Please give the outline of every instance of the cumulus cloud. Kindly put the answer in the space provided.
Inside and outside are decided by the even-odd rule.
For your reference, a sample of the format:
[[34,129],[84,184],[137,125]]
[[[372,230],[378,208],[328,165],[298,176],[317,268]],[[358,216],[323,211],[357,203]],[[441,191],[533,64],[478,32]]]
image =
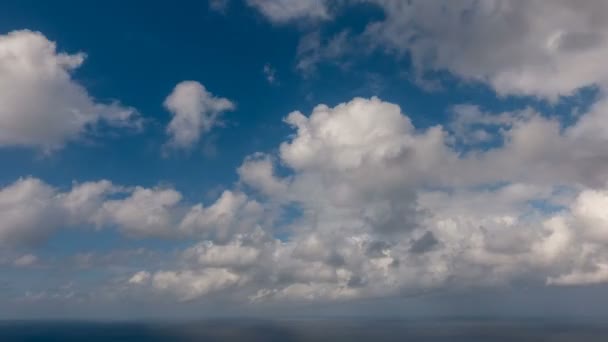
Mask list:
[[167,127],[166,131],[170,138],[166,146],[177,149],[190,149],[199,141],[202,135],[208,132],[219,123],[220,117],[223,112],[234,110],[236,108],[234,103],[227,99],[222,97],[217,97],[212,94],[201,84],[195,81],[183,81],[176,85],[172,92],[165,100],[164,105],[167,110],[171,112],[172,118]]
[[70,191],[63,192],[36,178],[29,177],[20,179],[0,190],[0,245],[11,246],[25,246],[36,245],[45,241],[48,237],[61,228],[92,222],[98,214],[104,200],[108,195],[116,192],[118,188],[108,181],[104,180],[97,182],[75,183]]
[[[34,178],[23,178],[0,189],[0,243],[4,246],[35,245],[63,227],[114,227],[130,237],[186,238],[193,242],[176,253],[176,259],[149,267],[141,266],[116,281],[130,289],[166,294],[182,301],[226,294],[234,301],[320,301],[414,294],[436,290],[519,284],[542,286],[566,286],[608,283],[608,217],[605,209],[608,205],[608,103],[602,90],[597,101],[584,112],[571,117],[571,122],[529,108],[497,113],[469,103],[452,107],[450,120],[444,126],[416,127],[398,105],[375,98],[356,98],[332,107],[318,104],[310,113],[292,112],[283,120],[294,132],[272,152],[251,154],[236,170],[240,180],[211,203],[190,202],[173,188],[125,187],[102,181],[77,184],[63,191]],[[309,69],[323,60],[343,58],[352,44],[365,44],[398,56],[409,55],[417,73],[444,69],[463,79],[486,82],[500,94],[518,94],[554,99],[590,85],[604,86],[607,78],[602,66],[605,44],[604,4],[594,0],[583,5],[569,1],[512,3],[507,1],[481,2],[463,0],[446,2],[374,0],[386,13],[385,17],[368,25],[360,35],[345,31],[325,40],[316,30],[301,42],[299,68]],[[213,96],[198,82],[180,82],[164,104],[174,116],[167,130],[172,148],[190,148],[217,123],[222,112],[235,108],[231,101]],[[271,0],[247,2],[277,24],[304,18],[329,19],[328,1],[298,2],[297,6]],[[62,79],[71,82],[68,71],[81,64],[78,55],[56,54],[54,46],[50,50]],[[30,264],[32,260],[19,252],[21,264]],[[18,257],[7,262],[17,266]]]
[[89,133],[102,123],[110,126],[137,129],[141,128],[142,121],[135,109],[123,106],[116,102],[107,104],[96,101],[83,86],[73,79],[72,73],[83,64],[86,55],[82,53],[71,54],[57,51],[55,42],[48,40],[42,33],[23,30],[0,35],[0,146],[21,146],[37,148],[47,152],[63,147],[68,141],[77,139]]
[[[608,238],[608,217],[603,209],[608,205],[608,173],[606,99],[601,99],[569,124],[527,108],[507,113],[491,113],[473,105],[454,106],[452,120],[444,126],[417,128],[399,106],[374,98],[356,98],[333,107],[318,105],[308,114],[296,111],[286,115],[285,122],[295,133],[280,144],[274,154],[257,153],[246,158],[237,170],[240,179],[236,189],[224,191],[213,204],[191,203],[173,188],[122,187],[106,180],[76,184],[65,192],[34,178],[22,178],[0,190],[0,243],[4,246],[35,246],[63,227],[113,227],[131,237],[191,238],[195,243],[180,252],[174,266],[139,270],[123,280],[130,287],[151,289],[186,301],[230,290],[241,300],[339,300],[413,293],[452,286],[492,286],[509,284],[518,281],[551,285],[593,284],[607,282],[608,255],[602,246]],[[180,83],[164,104],[175,115],[167,130],[175,147],[188,148],[214,125],[220,112],[234,108],[230,101],[212,96],[197,82]],[[479,143],[489,139],[496,144],[490,148]],[[24,265],[36,261],[26,257],[18,263]],[[458,148],[466,145],[466,154]]]
[[31,178],[24,178],[0,190],[0,215],[2,219],[0,225],[0,244],[34,244],[47,237],[64,222],[60,206],[55,189],[39,180]]
[[248,198],[246,194],[229,191],[224,191],[218,199],[210,206],[206,207],[201,204],[196,204],[190,208],[179,222],[179,229],[184,233],[196,236],[216,239],[224,242],[236,233],[253,229],[261,222],[265,219],[265,210],[259,202]]
[[269,155],[255,154],[255,155],[249,156],[237,170],[240,177],[241,181],[248,185],[265,194],[270,195],[277,196],[283,193],[287,190],[287,185],[285,180],[278,179],[275,175],[275,167]]
[[243,267],[252,265],[256,263],[261,253],[257,246],[250,246],[244,245],[242,239],[237,239],[225,245],[216,245],[211,241],[207,240],[187,249],[184,253],[185,259],[191,259],[202,265],[210,267]]
[[[105,181],[77,183],[65,192],[34,178],[21,179],[0,189],[0,242],[6,246],[35,245],[63,227],[87,226],[101,228],[114,227],[130,237],[184,238],[194,240],[171,264],[139,269],[123,280],[128,289],[144,289],[190,301],[211,294],[230,293],[232,298],[247,301],[321,301],[397,295],[471,286],[502,286],[517,282],[556,286],[606,282],[608,255],[602,246],[607,238],[608,217],[604,214],[608,196],[605,159],[604,102],[600,101],[568,126],[530,110],[510,113],[489,113],[475,107],[462,107],[456,111],[465,116],[443,127],[416,128],[397,105],[374,98],[357,98],[333,107],[318,105],[308,115],[295,110],[284,119],[295,132],[271,154],[258,153],[246,158],[237,170],[240,180],[236,189],[225,191],[211,204],[191,203],[173,188],[124,187]],[[461,143],[470,145],[467,153],[461,153],[452,141],[472,134],[469,125],[501,128],[487,130],[496,136],[497,147],[485,148],[463,138]]]
[[33,246],[42,243],[59,229],[80,226],[100,229],[110,227],[114,227],[127,236],[133,238],[155,238],[182,239],[188,237],[209,238],[226,241],[239,232],[251,230],[269,218],[266,210],[260,203],[248,198],[245,194],[226,191],[213,203],[206,207],[201,204],[193,204],[182,200],[182,194],[171,188],[162,188],[126,187],[115,185],[106,180],[94,182],[75,183],[69,191],[62,192],[39,179],[29,177],[18,180],[0,190],[0,244],[10,247]]
[[[252,301],[320,301],[424,293],[435,290],[484,286],[506,286],[515,283],[555,286],[601,283],[607,281],[605,269],[608,257],[602,247],[608,222],[604,211],[608,181],[605,177],[602,146],[605,137],[600,122],[602,102],[591,108],[575,122],[565,127],[553,118],[546,118],[529,109],[508,113],[488,113],[477,107],[465,106],[456,109],[453,122],[443,127],[416,128],[398,106],[381,100],[357,98],[333,107],[319,105],[308,115],[298,112],[290,113],[285,120],[296,132],[280,145],[276,154],[255,154],[245,159],[237,171],[243,184],[264,197],[263,203],[273,203],[289,213],[288,218],[262,224],[255,231],[243,229],[227,239],[208,238],[182,252],[178,269],[147,272],[171,272],[169,278],[199,283],[197,275],[211,269],[221,269],[233,275],[235,280],[219,284],[217,291],[229,290],[233,298]],[[188,289],[188,285],[176,282],[156,289],[191,299],[205,296],[209,291]],[[466,138],[473,134],[470,125],[485,128],[496,140],[496,147],[488,148]],[[459,138],[469,149],[463,154],[452,142]],[[281,239],[274,235],[275,223],[288,236]],[[554,167],[563,163],[572,167]]]
[[140,187],[136,187],[129,197],[122,199],[104,201],[97,217],[100,223],[116,224],[126,233],[136,236],[150,236],[170,234],[174,220],[172,216],[172,210],[181,199],[181,194],[173,189],[149,189]]

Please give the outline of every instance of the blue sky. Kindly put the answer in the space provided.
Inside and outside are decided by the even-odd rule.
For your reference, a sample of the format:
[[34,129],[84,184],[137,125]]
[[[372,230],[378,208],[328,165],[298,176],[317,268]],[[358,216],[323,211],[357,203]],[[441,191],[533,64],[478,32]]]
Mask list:
[[[0,278],[2,317],[64,317],[173,316],[236,312],[277,314],[299,306],[306,310],[358,314],[372,301],[373,313],[410,313],[426,306],[435,314],[458,314],[462,301],[479,291],[501,303],[500,296],[512,294],[522,306],[505,308],[505,313],[539,313],[551,298],[525,306],[526,299],[541,292],[567,293],[572,302],[588,301],[608,283],[608,219],[603,208],[608,204],[606,101],[608,78],[601,61],[608,53],[608,18],[601,0],[579,7],[572,1],[518,3],[501,0],[477,6],[476,1],[343,1],[227,0],[211,1],[144,2],[6,1],[0,5],[0,124]],[[479,312],[501,313],[497,306],[479,305]],[[575,304],[556,310],[579,312]],[[165,313],[149,313],[162,307],[172,308]]]

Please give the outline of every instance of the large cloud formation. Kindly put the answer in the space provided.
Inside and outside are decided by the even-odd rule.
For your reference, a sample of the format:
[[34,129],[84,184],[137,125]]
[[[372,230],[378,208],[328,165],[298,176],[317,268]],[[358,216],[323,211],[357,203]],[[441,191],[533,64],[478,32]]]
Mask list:
[[[276,155],[257,154],[247,158],[238,170],[242,182],[270,206],[277,205],[288,214],[281,230],[289,232],[287,238],[277,239],[272,226],[251,226],[226,240],[205,240],[182,253],[178,269],[134,274],[131,283],[189,300],[214,292],[226,292],[255,302],[265,300],[337,300],[416,293],[450,287],[493,286],[524,282],[540,286],[602,283],[608,281],[606,266],[608,259],[603,244],[608,234],[608,219],[603,210],[608,198],[604,150],[586,148],[603,144],[605,134],[593,135],[587,122],[606,115],[594,107],[566,130],[553,130],[555,123],[529,111],[512,115],[508,124],[503,120],[489,121],[481,112],[467,124],[497,122],[502,126],[503,145],[495,149],[478,149],[466,155],[459,154],[449,143],[456,133],[440,126],[418,131],[396,105],[379,100],[357,98],[332,108],[319,104],[308,117],[295,111],[284,120],[297,131],[294,136],[281,144]],[[595,164],[586,168],[585,160],[594,160]],[[572,167],[551,167],[559,164],[576,165]],[[527,149],[517,148],[525,140]],[[580,160],[577,151],[586,151]]]
[[[451,120],[440,126],[417,128],[398,105],[375,98],[355,98],[335,106],[318,105],[309,113],[291,112],[283,120],[294,132],[270,153],[262,151],[246,157],[236,171],[240,180],[211,203],[190,203],[178,190],[168,187],[131,187],[104,181],[77,184],[63,191],[34,178],[24,178],[0,189],[0,242],[3,246],[36,245],[64,226],[115,229],[132,238],[180,239],[191,243],[169,261],[144,267],[110,282],[125,293],[161,294],[179,301],[192,301],[211,296],[243,302],[344,300],[415,294],[452,289],[511,285],[564,286],[608,283],[608,217],[605,209],[608,204],[608,102],[605,95],[606,76],[602,63],[606,27],[601,2],[580,4],[569,1],[516,3],[507,1],[375,1],[386,13],[384,18],[368,25],[353,43],[385,49],[389,53],[411,55],[415,72],[445,70],[462,79],[485,82],[499,94],[515,94],[556,100],[586,86],[598,85],[598,97],[588,108],[564,118],[528,108],[496,113],[468,103],[454,106]],[[169,132],[177,148],[191,146],[204,131],[208,99],[217,114],[230,108],[230,101],[212,96],[199,83],[188,83],[167,99],[166,107],[186,122],[184,140]],[[248,2],[275,22],[283,23],[307,16],[303,12],[283,13],[279,1]],[[321,0],[313,5],[322,7],[323,18],[330,19],[335,13]],[[326,57],[339,58],[341,54],[319,53],[316,63]],[[340,40],[331,49],[350,43],[346,32]],[[542,11],[545,21],[536,20]]]
[[116,127],[141,128],[142,122],[138,114],[134,109],[115,103],[106,104],[97,102],[87,93],[86,89],[72,78],[72,72],[83,64],[85,57],[83,53],[70,54],[57,51],[55,44],[40,33],[24,30],[0,35],[0,146],[22,146],[38,148],[47,152],[60,148],[68,141],[76,139],[89,132],[101,123]]
[[[181,252],[170,267],[143,269],[125,280],[129,288],[158,292],[182,300],[194,300],[211,293],[230,293],[232,298],[255,302],[271,300],[342,300],[423,292],[451,287],[492,286],[525,282],[540,286],[602,283],[608,281],[606,269],[608,258],[603,245],[608,239],[608,219],[603,210],[608,200],[606,153],[602,148],[606,135],[595,123],[606,120],[601,101],[571,125],[559,130],[558,122],[529,110],[508,114],[509,120],[502,114],[483,113],[480,109],[464,106],[456,110],[475,113],[457,123],[417,130],[399,106],[376,99],[357,98],[333,107],[318,105],[309,116],[294,111],[284,119],[296,132],[279,146],[276,154],[257,153],[245,159],[237,170],[241,184],[234,190],[225,190],[213,204],[188,203],[176,189],[115,186],[108,181],[77,184],[64,193],[35,178],[22,179],[0,190],[0,239],[5,246],[40,243],[59,228],[83,225],[106,229],[115,228],[132,238],[167,238],[200,241]],[[501,146],[489,149],[472,144],[470,153],[462,154],[452,146],[455,137],[471,131],[469,124],[477,130],[500,124]]]

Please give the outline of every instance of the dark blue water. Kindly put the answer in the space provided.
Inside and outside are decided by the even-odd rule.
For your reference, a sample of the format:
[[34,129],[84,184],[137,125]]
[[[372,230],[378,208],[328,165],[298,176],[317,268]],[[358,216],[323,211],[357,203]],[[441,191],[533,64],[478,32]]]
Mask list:
[[532,320],[360,320],[212,320],[182,323],[113,323],[26,321],[0,321],[0,341],[198,341],[404,341],[463,341],[574,341],[578,342],[595,341],[608,341],[608,326],[600,323],[580,323]]

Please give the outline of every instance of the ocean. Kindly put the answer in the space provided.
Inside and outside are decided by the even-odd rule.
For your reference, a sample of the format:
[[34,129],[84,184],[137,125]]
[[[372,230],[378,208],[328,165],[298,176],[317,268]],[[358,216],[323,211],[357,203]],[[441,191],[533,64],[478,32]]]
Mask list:
[[446,319],[435,320],[371,319],[312,319],[280,320],[219,319],[213,320],[178,322],[86,322],[52,321],[0,321],[0,342],[19,341],[228,341],[371,341],[375,342],[392,341],[450,341],[455,342],[484,341],[552,341],[565,342],[608,341],[608,325],[596,322],[585,322],[530,320]]

